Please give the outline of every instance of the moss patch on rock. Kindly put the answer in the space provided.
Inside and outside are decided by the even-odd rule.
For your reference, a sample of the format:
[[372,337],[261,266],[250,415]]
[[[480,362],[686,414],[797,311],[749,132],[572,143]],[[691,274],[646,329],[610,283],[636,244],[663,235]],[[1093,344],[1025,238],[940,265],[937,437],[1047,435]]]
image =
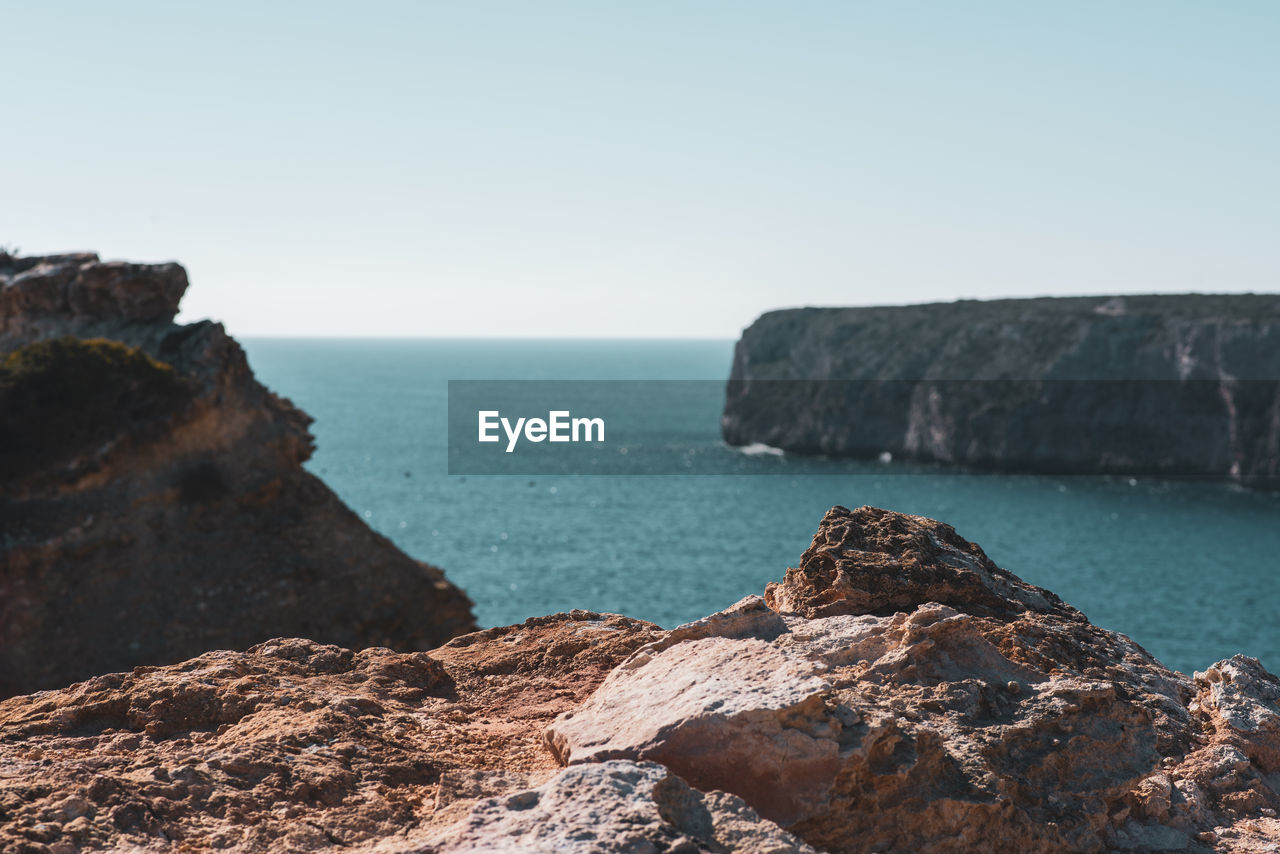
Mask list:
[[19,477],[85,453],[122,434],[134,431],[145,422],[177,412],[194,394],[190,385],[169,365],[155,359],[138,348],[106,339],[80,339],[68,336],[34,343],[12,352],[0,360],[0,478]]

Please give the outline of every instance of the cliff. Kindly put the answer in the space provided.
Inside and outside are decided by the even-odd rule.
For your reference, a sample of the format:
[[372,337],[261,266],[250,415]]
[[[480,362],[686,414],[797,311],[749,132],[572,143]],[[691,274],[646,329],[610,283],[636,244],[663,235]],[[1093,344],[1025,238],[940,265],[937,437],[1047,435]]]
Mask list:
[[668,632],[628,618],[577,611],[463,636],[428,653],[356,652],[303,640],[273,640],[242,653],[214,652],[181,664],[98,677],[66,689],[0,701],[0,849],[33,852],[94,850],[442,852],[446,851],[957,852],[1259,852],[1280,846],[1280,682],[1255,660],[1237,655],[1190,677],[1168,670],[1127,637],[1095,626],[1050,592],[1021,582],[943,523],[872,508],[836,508],[824,517],[809,549],[781,581],[721,612]]
[[217,323],[173,324],[188,278],[179,264],[106,263],[89,254],[21,258],[0,253],[0,696],[55,687],[101,673],[176,662],[215,648],[241,649],[280,634],[300,635],[353,647],[388,646],[403,650],[428,649],[475,627],[468,599],[435,568],[410,559],[357,518],[324,484],[301,468],[313,449],[306,415],[256,382],[241,349]]
[[767,313],[745,330],[736,348],[722,422],[723,436],[730,445],[762,443],[794,452],[872,459],[886,452],[898,458],[1008,471],[1221,476],[1267,485],[1280,479],[1280,295],[1177,295],[1008,300],[888,307],[785,310]]

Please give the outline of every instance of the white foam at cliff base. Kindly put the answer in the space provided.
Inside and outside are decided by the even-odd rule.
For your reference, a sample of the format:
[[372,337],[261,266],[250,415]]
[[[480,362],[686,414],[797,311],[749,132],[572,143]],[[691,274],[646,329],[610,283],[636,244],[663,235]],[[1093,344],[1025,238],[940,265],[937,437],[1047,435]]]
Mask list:
[[754,443],[738,448],[739,452],[745,455],[751,456],[762,455],[783,456],[785,453],[783,449],[775,447],[762,443]]

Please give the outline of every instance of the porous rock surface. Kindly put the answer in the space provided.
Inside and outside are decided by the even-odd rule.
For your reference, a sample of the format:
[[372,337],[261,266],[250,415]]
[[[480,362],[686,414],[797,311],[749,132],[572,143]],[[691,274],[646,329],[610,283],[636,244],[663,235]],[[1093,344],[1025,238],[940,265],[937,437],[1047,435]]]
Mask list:
[[772,823],[761,819],[742,799],[721,791],[706,793],[695,790],[658,763],[615,761],[569,767],[541,786],[477,803],[463,822],[440,829],[422,849],[438,853],[486,851],[565,852],[572,854],[625,854],[666,851],[742,852],[746,854],[783,854],[815,851]]
[[244,653],[210,653],[180,665],[141,669],[0,703],[0,850],[284,851],[335,849],[375,852],[490,851],[1233,852],[1280,851],[1280,682],[1253,659],[1237,656],[1189,677],[1166,669],[1125,636],[1099,628],[1058,598],[995,567],[977,547],[940,522],[867,507],[829,511],[808,551],[781,582],[716,614],[669,631],[622,617],[577,611],[459,637],[428,653],[357,652],[296,640],[275,640]]
[[0,253],[0,697],[66,685],[78,679],[137,666],[176,662],[218,648],[242,649],[276,635],[296,635],[350,647],[381,646],[422,651],[475,628],[469,600],[434,567],[411,559],[366,525],[302,465],[313,451],[307,415],[256,382],[240,346],[216,323],[173,324],[188,279],[181,265],[102,262],[92,253],[22,258]]
[[230,851],[307,851],[343,846],[349,850],[410,851],[422,847],[435,828],[466,820],[472,806],[492,796],[535,788],[553,777],[558,766],[543,744],[542,731],[557,715],[584,700],[617,662],[662,633],[655,626],[621,617],[577,611],[463,636],[428,654],[372,648],[358,652],[301,639],[274,639],[243,652],[214,651],[182,663],[101,676],[65,689],[0,700],[0,852],[53,852],[87,850]]
[[946,524],[866,507],[830,510],[801,562],[782,582],[720,614],[675,630],[618,665],[588,702],[562,715],[548,731],[548,742],[562,762],[573,764],[620,759],[660,762],[696,787],[737,793],[761,813],[821,850],[876,852],[1258,850],[1280,838],[1274,811],[1280,807],[1280,683],[1254,660],[1238,657],[1190,678],[1170,671],[1125,636],[1098,628],[1053,595],[1003,572]]

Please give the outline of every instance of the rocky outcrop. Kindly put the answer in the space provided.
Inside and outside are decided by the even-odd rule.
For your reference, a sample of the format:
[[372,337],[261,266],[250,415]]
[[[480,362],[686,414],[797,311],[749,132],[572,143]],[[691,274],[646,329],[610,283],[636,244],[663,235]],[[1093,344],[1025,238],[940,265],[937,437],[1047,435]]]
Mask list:
[[521,791],[477,803],[463,822],[440,829],[425,847],[436,854],[483,851],[576,852],[580,854],[631,854],[638,851],[739,852],[743,854],[811,854],[815,850],[759,816],[741,799],[718,790],[707,794],[694,790],[659,764],[612,761],[566,769],[538,788]]
[[[581,703],[620,660],[662,634],[654,625],[614,616],[575,612],[463,636],[427,655],[372,648],[357,652],[304,640],[276,639],[242,652],[212,652],[180,664],[102,676],[63,690],[0,701],[0,850],[33,852],[139,848],[167,850],[301,851],[340,846],[387,851],[420,851],[440,828],[458,824],[479,835],[497,819],[486,799],[538,789],[559,770],[541,735],[556,715]],[[569,780],[541,801],[550,804],[579,785],[607,785]],[[638,804],[651,795],[632,781]],[[691,797],[675,790],[668,797],[674,804]]]
[[300,635],[349,647],[388,646],[403,650],[428,649],[475,627],[468,600],[438,569],[410,559],[357,518],[325,485],[301,467],[312,451],[308,416],[255,381],[241,349],[217,323],[173,324],[188,279],[181,266],[101,262],[92,254],[17,258],[0,253],[0,696],[65,685],[95,674],[179,661],[217,647],[242,649],[278,634]]
[[1054,596],[996,568],[979,549],[939,522],[866,508],[829,512],[800,564],[780,583],[718,615],[673,631],[620,664],[585,704],[562,715],[548,731],[549,746],[569,765],[620,759],[660,762],[699,789],[726,789],[820,850],[847,852],[1249,850],[1280,837],[1275,821],[1280,683],[1250,658],[1221,663],[1192,679],[1166,669],[1126,637],[1099,628]]
[[1171,756],[1184,756],[1194,742],[1187,705],[1195,692],[1186,680],[1162,667],[1128,639],[1093,627],[1080,613],[993,566],[978,549],[938,522],[865,508],[855,513],[838,507],[828,514],[798,569],[789,570],[785,580],[701,626],[684,627],[620,665],[585,705],[564,715],[550,730],[551,745],[569,763],[618,758],[659,761],[700,788],[721,788],[741,795],[758,810],[824,850],[965,851],[984,850],[1085,851],[1120,845],[1114,832],[1127,795]]
[[785,310],[766,313],[745,330],[737,346],[722,421],[722,432],[729,445],[763,444],[799,453],[873,459],[887,453],[895,458],[995,470],[1065,473],[1101,473],[1214,476],[1270,487],[1280,480],[1280,295],[1179,295],[1010,300],[890,307]]
[[0,702],[0,849],[32,852],[113,849],[175,850],[544,851],[1126,852],[1175,851],[1255,852],[1280,849],[1280,680],[1241,655],[1189,677],[1168,670],[1125,636],[1098,628],[1060,599],[1001,570],[946,524],[872,508],[829,511],[809,549],[782,581],[720,613],[669,631],[623,617],[575,612],[464,636],[428,653],[354,652],[301,640],[276,640],[243,653],[213,652],[183,664],[100,677],[67,689]]

